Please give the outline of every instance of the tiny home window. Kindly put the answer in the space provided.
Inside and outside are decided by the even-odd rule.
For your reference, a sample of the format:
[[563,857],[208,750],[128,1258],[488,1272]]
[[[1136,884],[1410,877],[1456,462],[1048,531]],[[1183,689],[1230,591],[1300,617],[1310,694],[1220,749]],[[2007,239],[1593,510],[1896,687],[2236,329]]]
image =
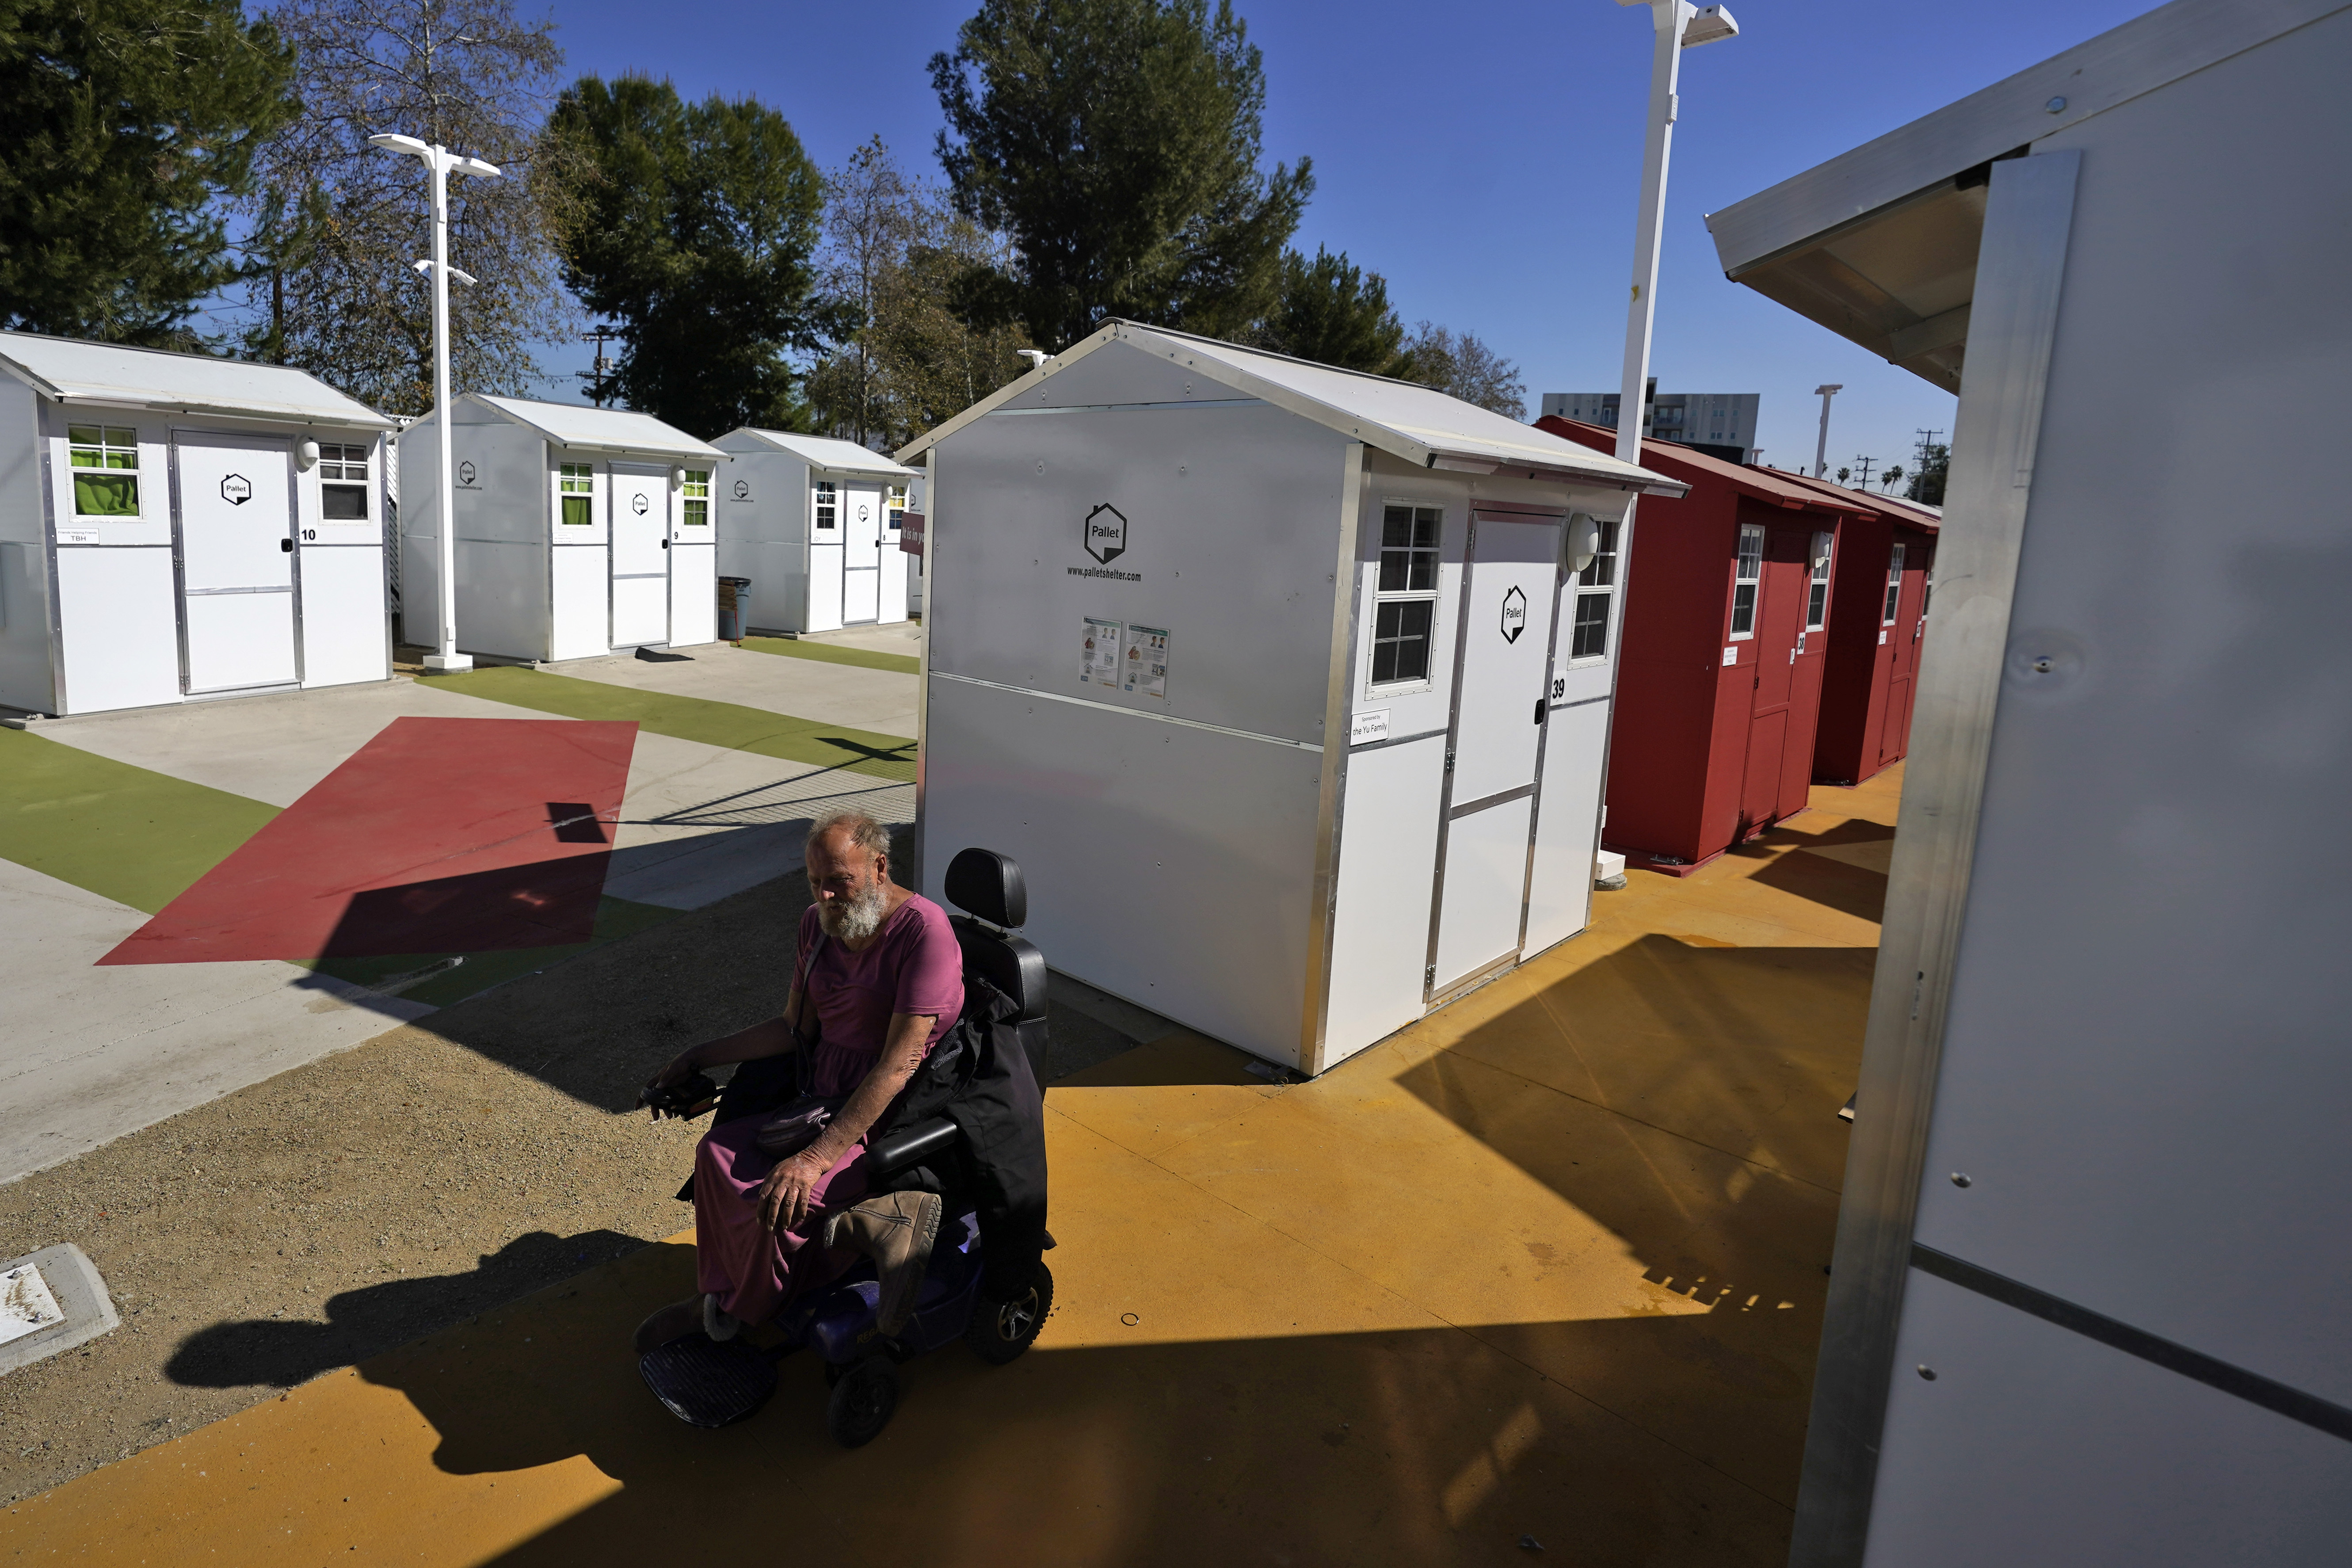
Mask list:
[[1809,631],[1822,630],[1825,624],[1832,542],[1831,534],[1824,531],[1815,532],[1812,538],[1811,571],[1805,629]]
[[68,431],[75,511],[78,516],[105,518],[137,518],[140,514],[136,433],[131,428],[91,426],[70,426]]
[[1571,661],[1602,658],[1606,655],[1609,618],[1613,596],[1620,523],[1615,520],[1602,521],[1592,560],[1577,575],[1570,654]]
[[560,522],[571,526],[589,526],[593,524],[593,468],[590,464],[560,464],[559,477]]
[[682,525],[688,527],[709,527],[709,516],[710,471],[684,469],[682,512]]
[[1376,593],[1371,683],[1375,688],[1428,681],[1430,675],[1443,510],[1437,508],[1391,504],[1384,509]]
[[887,530],[894,533],[900,530],[902,518],[908,506],[908,489],[905,485],[889,486],[886,491],[885,526]]
[[323,521],[362,521],[368,518],[369,451],[363,445],[324,445],[320,446],[320,515]]
[[1765,531],[1761,525],[1742,525],[1739,529],[1730,632],[1733,639],[1753,637],[1760,582]]
[[1900,542],[1892,545],[1882,624],[1888,626],[1894,625],[1896,619],[1900,590],[1906,555],[1906,545]]
[[837,523],[837,497],[836,487],[833,481],[817,481],[814,486],[814,526],[819,529],[834,530]]

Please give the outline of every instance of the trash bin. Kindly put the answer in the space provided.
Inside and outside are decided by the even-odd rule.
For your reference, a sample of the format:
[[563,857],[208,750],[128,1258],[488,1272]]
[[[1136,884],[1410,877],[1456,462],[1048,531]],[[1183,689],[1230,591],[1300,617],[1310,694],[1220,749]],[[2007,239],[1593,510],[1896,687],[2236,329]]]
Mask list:
[[731,576],[721,576],[717,579],[718,605],[718,635],[721,641],[739,642],[744,635],[744,615],[749,604],[751,579]]

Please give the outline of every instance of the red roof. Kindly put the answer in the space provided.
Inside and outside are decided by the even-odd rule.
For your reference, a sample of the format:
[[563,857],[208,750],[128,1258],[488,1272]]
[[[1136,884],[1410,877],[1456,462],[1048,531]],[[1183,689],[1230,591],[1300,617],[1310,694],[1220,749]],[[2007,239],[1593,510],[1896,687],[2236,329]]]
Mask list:
[[1777,477],[1832,498],[1858,511],[1874,513],[1883,519],[1934,534],[1940,530],[1937,516],[1897,498],[1871,496],[1864,492],[1850,489],[1825,479],[1817,479],[1807,475],[1771,470]]
[[[1643,467],[1695,484],[1710,480],[1725,483],[1743,494],[1790,510],[1843,511],[1862,515],[1883,510],[1859,495],[1830,486],[1827,496],[1819,489],[1792,482],[1800,477],[1777,470],[1732,463],[1677,444],[1644,437],[1640,460]],[[1614,453],[1618,435],[1613,429],[1548,415],[1536,422],[1537,427],[1563,438]],[[1901,521],[1916,521],[1907,512]]]

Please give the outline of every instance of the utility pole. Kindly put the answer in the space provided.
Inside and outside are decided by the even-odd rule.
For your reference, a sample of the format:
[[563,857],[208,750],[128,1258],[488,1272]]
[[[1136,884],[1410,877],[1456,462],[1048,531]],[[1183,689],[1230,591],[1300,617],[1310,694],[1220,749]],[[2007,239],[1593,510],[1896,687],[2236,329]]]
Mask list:
[[1915,435],[1919,438],[1915,445],[1915,460],[1913,471],[1915,475],[1924,471],[1927,464],[1929,446],[1936,444],[1936,438],[1948,433],[1940,429],[1915,429]]
[[592,371],[573,374],[588,384],[587,390],[593,403],[601,409],[613,392],[609,383],[610,364],[605,350],[608,343],[623,336],[618,329],[609,324],[599,324],[591,331],[581,334],[582,341],[593,343],[596,350]]
[[1861,481],[1859,488],[1866,491],[1871,480],[1871,468],[1877,460],[1874,457],[1859,456],[1853,460],[1860,467]]
[[1842,384],[1829,384],[1817,386],[1816,393],[1822,400],[1815,467],[1812,476],[1818,479],[1826,475],[1826,449],[1832,398],[1843,388]]

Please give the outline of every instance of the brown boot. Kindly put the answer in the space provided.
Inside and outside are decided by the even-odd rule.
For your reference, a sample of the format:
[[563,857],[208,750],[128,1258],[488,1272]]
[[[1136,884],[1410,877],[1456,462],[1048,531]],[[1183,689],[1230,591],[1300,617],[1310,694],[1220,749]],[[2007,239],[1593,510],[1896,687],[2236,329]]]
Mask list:
[[876,1327],[883,1333],[896,1338],[909,1321],[936,1238],[943,1206],[939,1194],[903,1191],[867,1199],[829,1216],[822,1234],[824,1247],[851,1247],[875,1263],[880,1285]]

